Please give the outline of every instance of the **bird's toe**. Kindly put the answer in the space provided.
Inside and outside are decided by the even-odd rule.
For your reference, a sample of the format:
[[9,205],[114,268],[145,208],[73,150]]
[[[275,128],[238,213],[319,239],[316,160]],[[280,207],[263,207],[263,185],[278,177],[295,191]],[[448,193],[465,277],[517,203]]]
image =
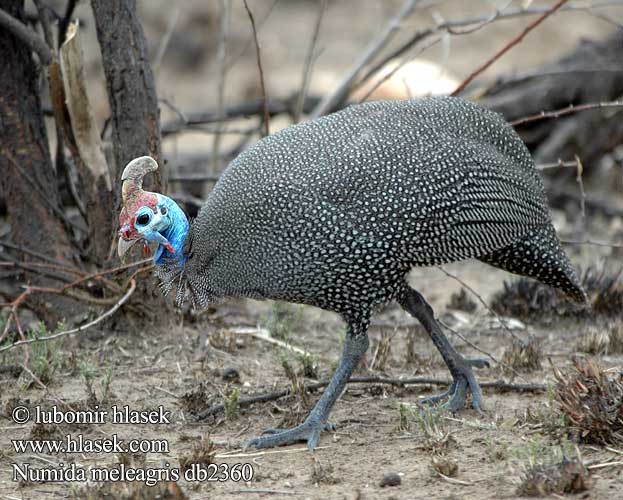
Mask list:
[[322,430],[334,430],[335,425],[331,423],[323,424],[319,422],[307,421],[300,425],[289,429],[278,429],[270,428],[264,430],[261,436],[248,440],[245,444],[245,448],[251,446],[258,448],[269,448],[288,445],[300,442],[307,442],[308,448],[312,451],[318,444]]

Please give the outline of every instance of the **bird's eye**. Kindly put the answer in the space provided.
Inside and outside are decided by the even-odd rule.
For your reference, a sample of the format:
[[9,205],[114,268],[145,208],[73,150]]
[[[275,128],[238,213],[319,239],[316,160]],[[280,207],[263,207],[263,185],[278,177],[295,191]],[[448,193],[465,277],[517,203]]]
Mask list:
[[165,207],[161,207],[160,211],[162,215],[166,215],[167,213],[167,208]]
[[150,222],[150,218],[148,214],[142,214],[138,216],[136,220],[137,224],[141,225],[145,225]]

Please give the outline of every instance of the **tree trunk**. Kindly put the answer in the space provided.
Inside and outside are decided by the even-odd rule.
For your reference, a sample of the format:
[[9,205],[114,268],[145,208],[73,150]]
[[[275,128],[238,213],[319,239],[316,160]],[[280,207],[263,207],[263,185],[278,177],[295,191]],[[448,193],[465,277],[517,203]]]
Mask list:
[[[160,118],[154,77],[148,60],[146,39],[136,9],[136,0],[91,0],[106,79],[108,97],[111,111],[112,139],[115,165],[111,169],[114,198],[113,211],[113,224],[116,229],[122,202],[120,177],[123,169],[128,162],[139,156],[150,155],[158,162],[160,167],[152,178],[147,177],[143,185],[146,190],[164,192],[164,166],[161,161],[160,132]],[[142,305],[151,311],[152,318],[165,318],[170,310],[158,290],[155,279],[141,281],[135,295],[140,297]]]
[[159,108],[153,74],[148,60],[146,42],[141,24],[137,14],[135,0],[91,0],[106,78],[108,98],[112,114],[111,121],[115,165],[112,169],[115,198],[113,210],[116,225],[121,205],[120,175],[126,164],[134,158],[145,155],[153,156],[160,166],[153,179],[145,179],[146,190],[164,191],[164,167],[161,163]]
[[[30,49],[7,30],[1,29],[0,34],[0,59],[2,63],[0,74],[0,181],[6,202],[7,211],[11,225],[11,239],[18,245],[71,265],[76,255],[59,202],[55,176],[51,161],[39,94],[39,69],[32,57]],[[73,302],[61,296],[35,293],[29,297],[27,304],[50,327],[70,314]],[[15,18],[24,21],[24,0],[4,0],[3,9]],[[25,278],[32,284],[56,288],[63,283],[49,277],[28,273]],[[34,259],[25,253],[22,258],[25,263]],[[66,277],[60,272],[56,272],[61,278]]]

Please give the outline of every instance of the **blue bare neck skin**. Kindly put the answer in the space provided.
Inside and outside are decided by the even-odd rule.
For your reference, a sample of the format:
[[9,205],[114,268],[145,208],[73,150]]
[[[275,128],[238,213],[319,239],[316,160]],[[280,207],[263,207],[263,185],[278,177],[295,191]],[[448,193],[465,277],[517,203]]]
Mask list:
[[184,253],[184,244],[189,231],[189,223],[184,213],[178,205],[171,199],[160,194],[161,202],[167,209],[167,216],[171,222],[161,233],[169,242],[175,251],[175,253],[170,252],[165,246],[159,244],[154,256],[154,262],[158,265],[168,262],[174,261],[179,267],[183,267],[188,257]]

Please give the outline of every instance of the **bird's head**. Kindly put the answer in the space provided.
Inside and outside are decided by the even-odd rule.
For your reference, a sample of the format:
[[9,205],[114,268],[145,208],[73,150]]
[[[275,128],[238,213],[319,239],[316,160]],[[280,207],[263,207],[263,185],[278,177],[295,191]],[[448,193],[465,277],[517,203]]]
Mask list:
[[118,254],[122,258],[134,244],[141,240],[146,244],[151,241],[158,244],[154,257],[155,264],[160,264],[165,259],[172,259],[182,266],[186,258],[183,254],[184,242],[189,230],[189,223],[183,211],[171,198],[158,193],[149,192],[142,189],[143,178],[147,173],[155,171],[158,167],[157,162],[149,156],[143,156],[135,159],[128,163],[122,174],[122,185],[123,207],[120,214],[120,224],[118,246]]

